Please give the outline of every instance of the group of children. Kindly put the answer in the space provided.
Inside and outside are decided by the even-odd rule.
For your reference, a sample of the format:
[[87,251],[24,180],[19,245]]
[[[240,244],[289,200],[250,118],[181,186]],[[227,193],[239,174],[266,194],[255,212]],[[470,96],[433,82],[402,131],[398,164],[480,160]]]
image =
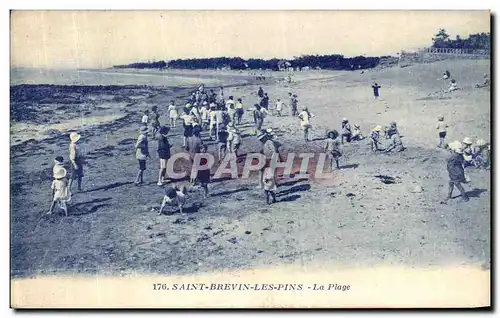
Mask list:
[[80,148],[79,142],[81,138],[81,135],[73,131],[70,135],[69,156],[70,161],[69,164],[70,175],[68,181],[68,172],[64,165],[64,158],[61,156],[57,156],[54,160],[54,164],[52,172],[53,174],[53,181],[51,185],[51,195],[52,199],[48,214],[52,214],[56,206],[59,210],[63,210],[66,216],[68,215],[68,208],[67,203],[71,202],[72,194],[71,190],[74,179],[77,181],[77,187],[78,191],[82,191],[83,168],[84,160],[82,152]]

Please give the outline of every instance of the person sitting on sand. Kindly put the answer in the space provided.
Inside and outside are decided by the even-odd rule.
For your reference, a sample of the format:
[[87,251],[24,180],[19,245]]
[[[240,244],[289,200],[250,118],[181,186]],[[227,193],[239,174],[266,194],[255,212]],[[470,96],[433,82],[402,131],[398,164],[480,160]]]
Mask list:
[[53,177],[54,179],[51,186],[52,196],[52,201],[49,210],[47,214],[51,215],[56,204],[57,204],[59,208],[63,210],[66,216],[68,216],[68,211],[67,202],[70,202],[71,198],[71,194],[69,190],[68,185],[66,178],[67,172],[65,168],[61,167],[54,171]]
[[173,127],[177,126],[176,125],[176,121],[178,118],[178,114],[174,101],[171,101],[169,107],[168,105],[168,110],[170,121],[170,125]]
[[349,123],[347,118],[342,118],[342,122],[341,124],[342,128],[341,133],[341,143],[344,144],[344,138],[348,142],[352,141],[351,140],[352,133],[351,131],[351,127]]
[[459,88],[457,84],[455,79],[452,79],[448,91],[451,92],[458,90]]
[[447,170],[450,178],[449,183],[448,196],[441,203],[445,203],[452,198],[454,187],[457,187],[461,194],[463,201],[467,201],[469,200],[465,191],[461,183],[467,183],[465,176],[465,173],[463,165],[463,151],[461,143],[457,141],[453,142],[455,143],[451,143],[447,146],[452,150],[451,156],[447,160]]
[[385,149],[385,152],[390,152],[394,149],[395,151],[400,152],[404,150],[405,149],[403,145],[399,134],[397,130],[397,129],[390,127],[392,128],[387,131],[387,134],[390,140],[389,146]]
[[438,131],[439,138],[439,142],[438,146],[439,148],[443,148],[445,144],[445,138],[447,133],[448,123],[447,125],[444,121],[444,116],[438,116],[438,123],[436,127],[436,128]]
[[339,163],[339,159],[342,155],[340,148],[340,143],[338,139],[338,132],[335,130],[328,132],[325,147],[325,153],[329,156],[330,160],[330,170],[333,170],[333,162],[335,161],[337,169],[340,169]]
[[359,124],[355,124],[352,132],[351,141],[359,141],[364,139],[365,138],[362,133],[360,129],[360,125]]
[[146,169],[146,159],[151,158],[149,152],[147,136],[148,134],[148,127],[140,127],[140,134],[135,145],[136,153],[136,158],[139,164],[139,170],[136,179],[134,183],[135,185],[139,185],[143,183],[143,174]]
[[474,149],[474,165],[476,168],[483,169],[487,169],[490,167],[491,161],[491,157],[489,145],[485,140],[481,139],[480,139],[476,141],[476,146]]
[[82,179],[84,175],[83,172],[84,157],[78,142],[79,142],[82,136],[74,132],[70,134],[70,140],[71,142],[69,146],[69,158],[71,162],[71,174],[68,186],[69,191],[71,192],[71,188],[74,180],[76,180],[78,187],[78,191],[82,191]]
[[477,84],[476,83],[475,88],[479,88],[488,87],[490,86],[490,81],[488,77],[488,74],[485,73],[484,76],[484,80],[483,84]]
[[152,108],[153,115],[152,124],[152,129],[153,127],[152,134],[152,138],[155,139],[156,139],[156,135],[160,127],[160,120],[159,122],[160,115],[158,111],[158,108],[155,104]]
[[372,151],[377,151],[382,150],[380,146],[381,146],[380,135],[382,128],[380,125],[378,125],[372,130],[371,134],[370,139],[371,137],[371,147]]
[[244,111],[244,107],[242,103],[242,99],[240,98],[238,98],[236,105],[236,116],[237,124],[240,125],[241,125],[242,115],[243,117]]
[[158,140],[157,150],[158,156],[160,160],[160,169],[158,177],[158,186],[162,186],[165,182],[167,162],[170,157],[171,157],[171,153],[170,148],[173,146],[169,142],[167,136],[170,129],[168,126],[162,126],[159,131],[160,134]]
[[300,124],[303,130],[304,136],[305,141],[308,142],[310,141],[309,138],[310,131],[312,127],[310,123],[310,119],[315,116],[311,113],[310,113],[307,107],[304,107],[302,111],[298,116],[300,120]]
[[141,124],[147,126],[149,123],[149,110],[145,110],[141,119]]
[[443,74],[443,80],[445,80],[449,79],[451,75],[449,71],[447,69]]
[[372,86],[373,90],[374,98],[377,99],[378,99],[379,95],[379,89],[382,87],[375,82]]

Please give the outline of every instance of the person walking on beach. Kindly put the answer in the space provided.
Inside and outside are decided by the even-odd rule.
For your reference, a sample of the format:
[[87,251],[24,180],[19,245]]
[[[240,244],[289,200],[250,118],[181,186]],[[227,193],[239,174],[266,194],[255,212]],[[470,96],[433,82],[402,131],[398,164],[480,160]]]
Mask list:
[[315,116],[313,114],[309,112],[307,107],[304,107],[303,110],[298,116],[301,122],[300,123],[304,133],[304,138],[306,142],[309,142],[309,136],[312,126],[310,123],[310,119]]
[[263,172],[263,188],[266,196],[266,200],[267,204],[276,203],[277,180],[277,176],[276,169],[274,169],[270,166],[269,162],[268,165],[267,163]]
[[[290,97],[291,114],[294,118],[295,117],[298,115],[298,103],[297,96],[298,95],[294,94]],[[289,94],[291,94],[290,92]]]
[[455,187],[460,191],[463,201],[467,201],[469,200],[464,188],[463,189],[462,183],[466,183],[465,174],[463,164],[463,153],[462,146],[460,142],[455,142],[448,145],[452,151],[452,155],[447,159],[447,169],[449,176],[449,183],[448,196],[441,203],[445,203],[452,198],[453,191]]
[[207,130],[207,129],[209,126],[209,115],[208,104],[205,100],[205,103],[204,101],[200,110],[201,118],[201,122],[202,130]]
[[276,104],[276,108],[277,116],[280,117],[282,116],[282,112],[285,106],[286,106],[278,97]]
[[71,194],[69,190],[67,180],[66,181],[67,169],[61,167],[54,171],[53,177],[54,179],[51,186],[52,196],[52,201],[48,212],[47,213],[48,215],[52,214],[55,206],[57,204],[59,208],[63,210],[66,216],[68,216],[68,209],[67,204],[71,199]]
[[263,87],[259,87],[258,94],[259,98],[261,98],[261,100],[264,96],[264,92],[262,88]]
[[242,99],[240,98],[238,98],[236,105],[236,113],[237,125],[241,125],[241,120],[244,113],[244,107],[242,103]]
[[344,144],[344,139],[346,139],[346,141],[350,143],[352,134],[350,125],[347,118],[343,118],[342,121],[341,125],[342,127],[341,133],[342,133],[341,139],[341,143]]
[[259,172],[259,183],[258,188],[264,189],[265,185],[264,176],[265,169],[270,166],[271,160],[277,156],[277,160],[279,160],[279,148],[278,144],[273,141],[272,135],[265,130],[261,130],[257,138],[261,142],[262,146],[260,153],[264,155],[266,160],[266,164],[264,166]]
[[229,134],[228,132],[225,124],[221,124],[219,127],[217,141],[218,139],[218,157],[219,163],[223,160],[227,153],[227,147]]
[[158,108],[155,104],[152,108],[153,115],[152,124],[152,138],[155,139],[156,139],[156,135],[160,127],[160,120],[159,122],[160,115],[158,111]]
[[146,169],[146,159],[150,157],[147,138],[148,132],[148,127],[140,127],[140,134],[135,145],[136,153],[136,158],[139,164],[139,170],[136,179],[134,183],[135,185],[139,185],[143,183],[143,174]]
[[216,131],[217,119],[216,108],[216,104],[211,104],[209,114],[209,140],[213,140],[213,137],[214,135],[216,139]]
[[226,103],[226,111],[229,117],[229,121],[234,123],[236,120],[236,104],[233,99],[233,96],[229,96],[229,100]]
[[82,190],[82,179],[84,175],[83,172],[83,165],[84,161],[83,154],[81,150],[78,142],[80,141],[81,137],[78,133],[74,132],[70,134],[70,135],[69,156],[71,163],[71,178],[69,181],[68,188],[71,193],[71,188],[74,180],[77,180],[78,190],[80,193]]
[[337,170],[338,169],[340,169],[339,163],[339,159],[342,155],[340,148],[340,143],[338,139],[338,132],[335,130],[327,132],[327,138],[325,148],[325,153],[329,156],[330,160],[330,170],[333,170],[333,162],[335,161]]
[[157,151],[160,162],[160,169],[158,177],[158,186],[162,186],[164,184],[166,175],[167,162],[171,155],[170,148],[173,146],[169,142],[167,138],[168,133],[170,129],[168,126],[162,126],[159,131],[160,135],[158,139]]
[[257,135],[260,131],[262,128],[264,117],[264,116],[261,110],[261,106],[259,104],[255,104],[254,107],[253,114],[254,122],[254,126],[255,134]]
[[170,125],[175,128],[176,126],[176,122],[178,118],[178,114],[174,101],[171,101],[169,107],[168,105],[168,110],[170,121]]
[[234,122],[233,124],[232,122],[228,124],[228,128],[227,130],[229,135],[228,136],[228,143],[227,147],[231,155],[232,156],[233,156],[236,160],[238,156],[237,152],[240,147],[241,143],[241,137],[239,129],[234,126]]
[[260,106],[265,109],[268,110],[269,102],[269,98],[267,94],[268,93],[264,93],[264,97],[261,99]]
[[373,90],[373,92],[375,99],[378,99],[379,95],[379,89],[382,87],[375,82],[372,86]]
[[439,142],[438,146],[439,148],[443,148],[445,145],[445,139],[447,132],[448,125],[444,122],[444,116],[438,116],[438,123],[436,127],[436,128],[438,131],[439,138]]

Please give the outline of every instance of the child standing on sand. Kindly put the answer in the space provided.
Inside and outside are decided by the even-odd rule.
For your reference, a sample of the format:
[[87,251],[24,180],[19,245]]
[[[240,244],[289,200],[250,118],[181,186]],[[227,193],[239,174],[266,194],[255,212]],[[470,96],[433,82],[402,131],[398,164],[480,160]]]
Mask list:
[[63,163],[64,165],[64,158],[62,156],[58,156],[54,159],[53,174],[57,173],[56,172],[56,171],[62,168],[64,168]]
[[170,129],[168,126],[162,126],[159,131],[160,135],[158,139],[157,151],[160,162],[160,169],[158,179],[158,186],[162,186],[164,184],[166,175],[167,162],[171,155],[170,149],[172,145],[169,142],[167,136]]
[[378,151],[382,149],[378,147],[381,145],[380,138],[380,132],[382,129],[383,128],[379,125],[378,125],[372,130],[371,134],[370,139],[371,137],[371,147],[372,151]]
[[373,90],[373,92],[375,99],[378,99],[379,95],[379,89],[382,87],[375,82],[372,86]]
[[447,128],[449,127],[444,121],[444,116],[439,116],[438,119],[438,123],[436,127],[436,128],[438,131],[439,138],[439,142],[438,146],[439,148],[443,148],[445,145],[445,139],[447,132]]
[[241,120],[244,112],[244,107],[242,103],[242,99],[240,98],[238,98],[236,105],[236,114],[237,124],[239,125],[241,124]]
[[338,139],[337,140],[338,134],[339,133],[335,130],[327,132],[327,138],[325,148],[325,152],[330,158],[330,169],[333,170],[333,162],[335,161],[337,169],[340,169],[339,163],[339,159],[342,155],[341,151],[340,150],[340,143]]
[[218,143],[218,153],[219,163],[220,163],[227,153],[227,145],[229,134],[225,125],[224,124],[220,124],[218,132],[218,139],[217,137]]
[[169,106],[168,107],[169,116],[170,120],[170,125],[173,127],[177,126],[176,125],[176,121],[178,117],[178,113],[176,107],[174,103],[174,101],[171,101]]
[[304,133],[304,137],[306,142],[310,142],[309,137],[310,130],[312,127],[310,123],[310,119],[315,116],[313,114],[309,112],[307,107],[304,107],[303,110],[298,116],[301,121],[300,124],[302,128]]
[[[197,179],[201,186],[204,190],[204,197],[206,198],[209,196],[208,185],[210,182],[210,169],[207,165],[209,161],[205,158],[200,158],[200,163],[201,167],[206,167],[197,171]],[[207,146],[208,145],[204,144],[201,147],[201,153],[206,153],[207,151]]]
[[149,110],[145,110],[141,119],[141,124],[147,126],[148,126],[149,122]]
[[158,109],[156,105],[155,104],[152,108],[153,115],[152,124],[153,131],[152,132],[153,139],[156,139],[156,135],[160,127],[160,120],[159,122],[160,115],[158,111]]
[[78,191],[82,191],[82,179],[84,175],[83,170],[84,157],[78,142],[80,141],[81,135],[75,132],[70,134],[70,140],[71,142],[69,148],[69,156],[71,163],[71,177],[69,181],[68,188],[71,193],[71,188],[74,180],[76,180],[78,185]]
[[267,204],[276,203],[276,195],[275,193],[277,189],[277,183],[276,170],[270,167],[269,163],[264,171],[263,175],[264,191],[266,196],[266,200]]
[[276,104],[276,109],[277,115],[279,118],[282,114],[283,109],[285,106],[285,105],[278,97]]
[[200,110],[201,117],[202,123],[201,122],[202,130],[207,130],[207,129],[209,125],[209,115],[208,104],[205,100],[205,103],[204,101]]
[[55,205],[58,204],[59,208],[63,209],[65,216],[68,216],[68,211],[67,204],[65,204],[71,200],[71,195],[69,191],[67,182],[66,178],[67,172],[65,168],[61,167],[56,170],[53,175],[54,179],[51,186],[52,195],[53,199],[52,200],[51,205],[47,214],[52,214]]
[[148,127],[140,127],[140,134],[137,141],[135,146],[136,152],[136,158],[139,164],[139,170],[135,181],[135,185],[139,185],[143,183],[143,174],[146,169],[146,159],[150,157],[147,138],[148,132]]
[[216,136],[216,131],[217,119],[216,108],[216,104],[211,104],[209,114],[209,138],[211,140],[213,140],[213,136],[217,137]]
[[342,121],[341,125],[342,129],[341,134],[342,132],[341,141],[342,145],[344,142],[344,137],[348,143],[349,141],[350,143],[352,134],[351,129],[351,127],[349,123],[347,118],[343,118]]

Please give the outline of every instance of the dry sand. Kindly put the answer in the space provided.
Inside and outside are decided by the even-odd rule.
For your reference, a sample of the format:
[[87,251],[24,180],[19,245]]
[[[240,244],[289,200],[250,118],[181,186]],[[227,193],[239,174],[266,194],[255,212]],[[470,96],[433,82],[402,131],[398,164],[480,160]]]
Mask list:
[[[84,103],[68,104],[62,114],[53,113],[58,98],[63,99],[72,94],[70,89],[49,100],[37,99],[32,118],[12,122],[12,127],[37,124],[42,116],[35,108],[46,105],[52,113],[45,115],[60,121],[29,132],[58,128],[62,132],[46,139],[24,141],[18,130],[12,129],[12,140],[20,139],[11,146],[11,240],[12,274],[16,277],[51,274],[70,275],[77,273],[123,275],[135,273],[177,275],[228,269],[267,268],[289,264],[306,267],[310,264],[326,264],[330,267],[350,267],[397,266],[426,268],[440,266],[478,266],[488,270],[490,261],[490,171],[468,169],[472,181],[466,187],[472,200],[463,204],[457,199],[445,205],[439,203],[447,192],[446,151],[437,148],[436,117],[442,114],[450,125],[448,141],[465,137],[490,139],[490,94],[488,90],[472,88],[490,68],[490,61],[446,61],[437,63],[364,72],[338,72],[312,71],[294,75],[295,84],[276,84],[277,76],[264,82],[253,82],[253,78],[238,74],[210,72],[188,72],[190,76],[209,74],[218,78],[211,86],[229,85],[224,94],[242,98],[246,108],[257,102],[256,92],[260,84],[269,93],[272,105],[278,97],[287,102],[288,91],[298,93],[300,106],[307,106],[317,116],[312,120],[314,141],[304,146],[298,120],[291,117],[268,117],[264,125],[278,130],[278,138],[285,143],[285,151],[321,151],[326,128],[339,128],[342,116],[360,125],[366,136],[376,124],[384,125],[394,119],[397,123],[407,150],[401,154],[371,154],[367,140],[346,145],[341,169],[332,181],[280,180],[278,203],[268,206],[261,190],[255,189],[256,175],[250,180],[216,180],[210,185],[211,197],[204,201],[198,188],[189,195],[186,214],[156,215],[150,208],[160,204],[163,190],[156,185],[158,162],[155,150],[156,142],[150,142],[152,157],[144,176],[146,184],[138,188],[133,185],[137,167],[133,149],[142,110],[160,104],[163,122],[167,121],[166,106],[174,96],[180,104],[190,93],[186,88],[148,87],[97,88],[81,93]],[[52,159],[61,154],[67,159],[67,124],[80,120],[81,112],[70,110],[93,100],[89,118],[106,118],[106,122],[85,122],[75,127],[83,133],[82,145],[87,153],[83,193],[76,194],[68,217],[43,215],[49,207]],[[441,89],[440,73],[448,68],[463,89],[451,95],[429,94]],[[175,152],[181,151],[181,124],[170,132]],[[253,136],[243,140],[243,152],[255,151],[259,145]],[[381,84],[381,99],[374,102],[371,87],[372,80]],[[374,175],[394,176],[394,183],[385,184]],[[15,105],[24,105],[20,93],[11,101]],[[409,192],[416,184],[423,187],[423,193]],[[41,88],[33,86],[19,89],[25,93]],[[136,76],[137,84],[143,85],[146,76]],[[244,122],[251,120],[247,112]],[[110,95],[117,101],[110,104]],[[206,82],[207,76],[197,80]]]

